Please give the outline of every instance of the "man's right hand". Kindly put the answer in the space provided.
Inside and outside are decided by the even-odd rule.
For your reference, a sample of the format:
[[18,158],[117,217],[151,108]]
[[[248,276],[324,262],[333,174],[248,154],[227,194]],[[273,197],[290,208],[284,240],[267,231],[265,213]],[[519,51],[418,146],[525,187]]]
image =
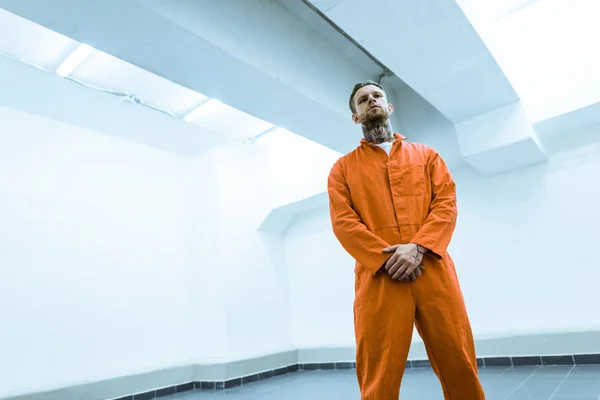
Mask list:
[[[403,278],[394,279],[391,273],[390,276],[392,279],[397,280],[401,282],[412,282],[417,280],[422,274],[425,269],[426,268],[422,265],[421,265],[415,269],[408,278],[402,279]],[[389,273],[390,272],[386,272],[385,267],[386,266],[382,266],[380,270],[383,273]]]
[[417,268],[416,268],[414,272],[410,275],[409,279],[406,279],[402,281],[404,282],[410,282],[414,281],[421,276],[425,268],[423,265],[421,265]]
[[392,253],[392,255],[383,266],[392,279],[404,282],[410,281],[418,278],[421,274],[422,262],[425,250],[417,244],[411,243],[407,244],[400,244],[391,246],[383,249],[383,254],[388,254]]
[[[397,280],[401,282],[412,282],[418,279],[422,274],[425,269],[424,265],[419,265],[408,278],[404,279],[399,278],[394,280]],[[379,272],[384,273],[388,273],[392,279],[394,279],[392,275],[387,272],[384,264],[379,271]]]

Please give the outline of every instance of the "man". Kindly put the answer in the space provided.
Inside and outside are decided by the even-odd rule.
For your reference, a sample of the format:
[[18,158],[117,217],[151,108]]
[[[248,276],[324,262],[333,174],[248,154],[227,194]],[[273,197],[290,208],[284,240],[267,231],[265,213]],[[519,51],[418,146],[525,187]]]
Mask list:
[[336,162],[330,173],[328,184],[333,231],[343,247],[356,260],[354,316],[357,345],[357,373],[362,400],[397,400],[415,324],[424,342],[430,362],[440,381],[447,400],[478,400],[486,399],[477,374],[477,363],[471,329],[454,265],[447,251],[455,226],[457,217],[455,184],[443,160],[434,150],[424,145],[406,142],[403,136],[393,132],[389,119],[394,107],[387,102],[385,91],[379,84],[368,81],[355,85],[349,104],[354,122],[361,125],[364,137],[359,147]]

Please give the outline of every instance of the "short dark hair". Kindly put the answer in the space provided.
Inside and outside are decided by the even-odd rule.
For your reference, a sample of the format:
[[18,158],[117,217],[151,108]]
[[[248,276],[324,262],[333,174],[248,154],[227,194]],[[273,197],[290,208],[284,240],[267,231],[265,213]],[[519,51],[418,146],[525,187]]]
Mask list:
[[385,93],[385,91],[383,87],[379,84],[378,83],[373,81],[368,80],[362,82],[355,85],[350,96],[349,103],[349,107],[352,113],[356,113],[356,108],[354,102],[354,97],[357,91],[361,89],[363,87],[371,85],[375,86],[379,88]]

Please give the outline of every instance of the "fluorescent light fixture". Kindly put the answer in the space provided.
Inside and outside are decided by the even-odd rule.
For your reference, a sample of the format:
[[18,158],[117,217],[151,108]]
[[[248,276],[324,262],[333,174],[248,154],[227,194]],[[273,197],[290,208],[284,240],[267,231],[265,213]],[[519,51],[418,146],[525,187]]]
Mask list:
[[247,139],[247,142],[253,143],[255,142],[266,135],[271,134],[278,131],[284,131],[286,130],[277,126],[274,126],[257,135]]
[[193,110],[186,115],[185,114],[184,120],[188,122],[191,122],[196,120],[201,115],[203,107],[204,107],[210,103],[215,101],[217,100],[213,99],[209,98],[204,101],[198,106]]
[[63,77],[67,76],[75,70],[94,50],[94,48],[88,45],[84,44],[80,44],[76,50],[57,68],[57,74]]

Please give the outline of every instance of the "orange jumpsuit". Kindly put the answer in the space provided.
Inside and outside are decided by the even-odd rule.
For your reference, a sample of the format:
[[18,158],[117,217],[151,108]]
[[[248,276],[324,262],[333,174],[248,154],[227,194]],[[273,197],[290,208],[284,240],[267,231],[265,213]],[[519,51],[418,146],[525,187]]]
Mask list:
[[[355,271],[354,325],[357,344],[357,373],[362,400],[397,400],[415,324],[423,340],[432,366],[441,383],[446,400],[478,400],[486,399],[478,377],[474,344],[470,324],[453,262],[447,251],[456,223],[457,215],[455,184],[445,163],[435,151],[427,146],[403,141],[405,137],[395,133],[395,139],[389,156],[385,150],[363,139],[359,147],[336,162],[329,175],[328,184],[331,217],[334,233],[345,250],[356,260]],[[391,254],[383,254],[382,250],[392,244],[417,243],[429,250],[423,258],[424,273],[416,281],[408,283],[393,280],[382,267]]]

